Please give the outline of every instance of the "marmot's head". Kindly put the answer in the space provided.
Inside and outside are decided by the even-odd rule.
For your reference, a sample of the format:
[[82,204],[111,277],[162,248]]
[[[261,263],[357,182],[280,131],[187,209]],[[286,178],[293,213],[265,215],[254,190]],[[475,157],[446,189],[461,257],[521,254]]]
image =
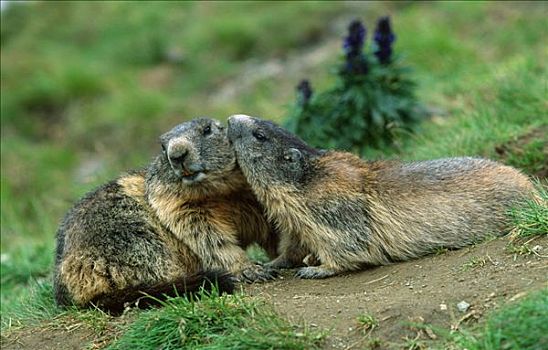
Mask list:
[[160,137],[163,154],[160,158],[163,168],[168,170],[168,174],[174,181],[181,181],[186,184],[192,184],[201,182],[206,179],[212,179],[224,175],[236,167],[234,151],[230,146],[225,129],[218,121],[208,118],[198,118],[178,125]]
[[306,182],[307,177],[310,173],[312,162],[321,152],[309,146],[301,139],[273,123],[268,121],[243,115],[233,115],[228,120],[228,136],[235,150],[238,163],[247,179],[253,187],[258,186],[267,187],[273,185],[288,185],[298,187]]

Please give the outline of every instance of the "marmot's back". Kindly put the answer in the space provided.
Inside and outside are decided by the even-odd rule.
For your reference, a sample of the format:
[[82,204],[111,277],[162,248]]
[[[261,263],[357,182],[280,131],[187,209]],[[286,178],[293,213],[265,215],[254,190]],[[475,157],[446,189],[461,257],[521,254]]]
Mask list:
[[[507,216],[510,209],[533,193],[534,189],[528,178],[517,170],[486,159],[470,158],[450,158],[437,160],[409,163],[392,163],[378,170],[376,175],[378,180],[375,185],[379,195],[372,194],[375,210],[371,211],[372,228],[378,235],[379,241],[385,248],[389,260],[403,260],[428,253],[439,247],[456,248],[479,241],[490,235],[499,235],[507,232]],[[387,262],[379,255],[379,263]],[[393,243],[396,233],[398,244]]]

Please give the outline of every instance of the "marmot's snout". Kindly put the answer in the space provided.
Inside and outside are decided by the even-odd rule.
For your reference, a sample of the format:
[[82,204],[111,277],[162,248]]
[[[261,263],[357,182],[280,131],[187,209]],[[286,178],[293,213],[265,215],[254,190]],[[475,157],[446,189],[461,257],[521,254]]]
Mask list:
[[185,150],[177,150],[169,153],[168,156],[169,161],[172,167],[175,171],[177,171],[184,168],[184,162],[188,154],[188,150],[184,149]]
[[170,143],[167,150],[167,157],[171,167],[176,175],[184,180],[191,181],[203,180],[205,168],[200,162],[194,162],[190,155],[191,149],[187,142],[180,140],[179,141]]
[[244,125],[248,125],[252,122],[253,118],[242,114],[237,115],[233,115],[228,118],[228,137],[230,142],[234,142],[236,139],[241,138],[246,129]]
[[168,146],[167,153],[167,157],[169,161],[171,167],[177,176],[182,176],[185,171],[185,163],[187,160],[189,153],[189,148],[187,144],[183,142],[170,142]]

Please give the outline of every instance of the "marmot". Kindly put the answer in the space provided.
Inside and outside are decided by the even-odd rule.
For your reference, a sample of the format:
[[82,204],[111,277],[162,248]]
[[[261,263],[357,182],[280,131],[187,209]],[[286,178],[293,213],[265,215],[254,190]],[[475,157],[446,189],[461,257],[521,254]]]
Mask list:
[[367,162],[349,153],[333,151],[320,151],[311,147],[294,135],[270,122],[242,115],[229,117],[229,138],[235,149],[238,163],[256,195],[280,230],[280,256],[271,263],[275,267],[288,267],[300,263],[309,252],[321,265],[304,267],[297,271],[297,276],[303,278],[322,278],[371,265],[379,265],[406,260],[430,253],[439,247],[458,248],[476,242],[492,234],[500,234],[505,228],[507,210],[534,192],[534,187],[528,178],[517,170],[486,159],[466,158],[451,158],[409,163],[390,161]]
[[254,242],[259,243],[272,256],[276,256],[277,238],[264,216],[262,207],[256,200],[235,161],[235,156],[226,136],[226,132],[219,122],[206,118],[200,118],[179,125],[160,137],[163,150],[146,169],[131,172],[85,195],[66,215],[57,232],[57,241],[54,286],[56,302],[62,306],[70,305],[85,306],[91,304],[114,312],[122,310],[125,302],[132,302],[147,293],[155,296],[195,290],[206,281],[206,288],[216,279],[221,292],[231,292],[234,288],[231,275],[217,271],[228,271],[241,280],[254,281],[275,278],[273,270],[253,263],[249,260],[243,248]]

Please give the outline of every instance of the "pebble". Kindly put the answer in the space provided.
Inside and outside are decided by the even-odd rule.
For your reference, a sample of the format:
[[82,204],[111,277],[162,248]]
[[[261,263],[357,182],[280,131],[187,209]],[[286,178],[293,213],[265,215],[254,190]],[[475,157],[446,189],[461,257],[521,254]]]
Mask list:
[[470,306],[470,304],[465,301],[462,301],[457,304],[457,309],[461,312],[466,312]]
[[440,303],[440,310],[442,311],[446,311],[447,309],[447,305],[442,303],[441,305]]

